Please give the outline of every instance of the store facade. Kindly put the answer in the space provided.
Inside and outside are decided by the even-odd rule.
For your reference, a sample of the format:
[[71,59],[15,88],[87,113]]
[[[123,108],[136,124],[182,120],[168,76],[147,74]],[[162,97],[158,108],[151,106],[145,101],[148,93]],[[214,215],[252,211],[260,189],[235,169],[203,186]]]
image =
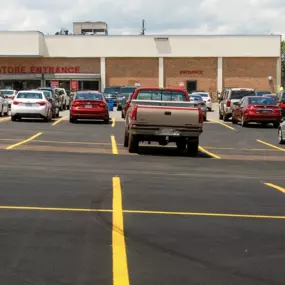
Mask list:
[[[249,87],[259,89],[271,89],[274,93],[281,85],[281,56],[280,51],[281,37],[276,35],[256,36],[132,36],[88,36],[78,35],[47,36],[39,32],[0,32],[0,41],[6,44],[0,45],[0,88],[28,89],[40,86],[58,86],[67,89],[78,89],[103,90],[105,86],[132,85],[159,87],[185,87],[188,91],[195,90],[201,90],[213,92],[221,91],[223,87]],[[23,44],[19,45],[19,39]]]

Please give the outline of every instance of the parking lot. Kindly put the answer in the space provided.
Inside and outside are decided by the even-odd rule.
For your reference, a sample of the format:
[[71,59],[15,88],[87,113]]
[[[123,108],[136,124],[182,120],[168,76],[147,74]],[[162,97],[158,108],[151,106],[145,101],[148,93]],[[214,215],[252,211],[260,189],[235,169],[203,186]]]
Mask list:
[[285,179],[284,174],[285,148],[277,144],[277,130],[271,126],[263,127],[255,125],[245,128],[218,120],[217,109],[209,114],[200,142],[200,152],[196,159],[179,154],[174,146],[164,147],[144,144],[137,154],[131,154],[123,147],[124,123],[117,111],[112,113],[112,121],[109,125],[91,122],[69,123],[68,111],[61,112],[61,117],[48,123],[35,120],[23,120],[19,122],[12,122],[9,117],[0,118],[1,195],[0,210],[1,215],[0,224],[0,284],[113,284],[118,285],[167,284],[284,284],[285,276],[284,268]]

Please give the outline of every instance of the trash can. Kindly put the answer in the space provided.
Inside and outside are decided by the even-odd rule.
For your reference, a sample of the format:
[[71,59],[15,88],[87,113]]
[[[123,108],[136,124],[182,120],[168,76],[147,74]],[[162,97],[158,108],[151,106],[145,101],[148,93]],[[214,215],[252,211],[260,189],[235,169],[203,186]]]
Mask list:
[[114,101],[113,100],[109,100],[108,105],[109,111],[113,111],[114,107]]

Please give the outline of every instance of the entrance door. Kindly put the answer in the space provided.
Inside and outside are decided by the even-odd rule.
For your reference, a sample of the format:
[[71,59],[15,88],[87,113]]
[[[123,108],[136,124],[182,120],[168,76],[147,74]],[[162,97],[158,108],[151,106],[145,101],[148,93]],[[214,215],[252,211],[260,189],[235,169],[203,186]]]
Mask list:
[[188,80],[187,83],[187,92],[190,93],[197,90],[197,80]]

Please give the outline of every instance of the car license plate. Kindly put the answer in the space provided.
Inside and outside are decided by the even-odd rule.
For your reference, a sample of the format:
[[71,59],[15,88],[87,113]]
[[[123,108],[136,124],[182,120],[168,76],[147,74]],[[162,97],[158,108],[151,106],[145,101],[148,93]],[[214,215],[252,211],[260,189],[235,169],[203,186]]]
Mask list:
[[32,104],[30,103],[26,103],[25,106],[28,107],[32,107]]
[[156,132],[160,135],[173,136],[178,136],[181,134],[177,131],[172,129],[164,128],[162,129],[160,129]]
[[262,113],[270,113],[272,111],[268,110],[263,110]]
[[85,108],[92,108],[92,105],[85,105]]

